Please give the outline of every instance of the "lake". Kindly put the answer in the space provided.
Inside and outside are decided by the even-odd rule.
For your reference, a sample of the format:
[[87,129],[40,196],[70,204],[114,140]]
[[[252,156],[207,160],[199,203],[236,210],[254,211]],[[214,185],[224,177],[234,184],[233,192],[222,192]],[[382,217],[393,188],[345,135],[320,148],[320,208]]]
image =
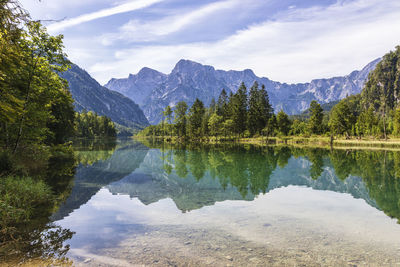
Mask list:
[[246,145],[170,146],[166,144],[118,140],[116,144],[95,146],[79,145],[76,149],[76,156],[79,161],[68,195],[51,217],[49,226],[70,233],[62,238],[63,252],[53,251],[52,257],[62,256],[66,262],[78,266],[121,266],[144,265],[173,266],[336,266],[398,266],[400,262],[400,152],[368,150],[333,150],[277,146],[269,147],[257,147]]

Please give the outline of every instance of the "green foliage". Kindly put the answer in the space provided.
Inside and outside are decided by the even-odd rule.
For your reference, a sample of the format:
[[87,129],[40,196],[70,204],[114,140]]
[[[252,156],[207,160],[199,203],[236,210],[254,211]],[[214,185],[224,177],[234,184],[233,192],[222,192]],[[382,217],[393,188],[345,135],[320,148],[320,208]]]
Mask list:
[[347,102],[343,100],[342,99],[332,110],[331,116],[330,118],[329,125],[331,129],[331,132],[337,134],[345,134],[348,136],[350,136],[352,132],[352,127],[355,123],[355,117]]
[[76,132],[75,136],[82,138],[116,138],[116,129],[114,124],[111,119],[105,116],[99,116],[95,113],[88,111],[90,112],[76,113],[75,116],[76,128]]
[[0,96],[0,146],[15,153],[21,148],[32,147],[45,143],[49,145],[63,143],[73,134],[73,127],[74,113],[72,104],[73,100],[69,92],[67,82],[59,77],[59,73],[68,69],[69,63],[63,50],[62,35],[56,36],[50,36],[39,22],[29,21],[28,17],[15,1],[3,1],[0,7]]
[[175,121],[175,126],[178,137],[185,137],[186,135],[186,129],[187,119],[186,114],[188,107],[188,106],[185,101],[181,101],[176,104],[174,112],[175,114],[175,118],[174,123]]
[[311,115],[308,124],[309,129],[312,134],[318,134],[322,133],[323,129],[323,123],[322,125],[323,117],[323,110],[321,106],[317,101],[313,100],[310,104],[310,108],[309,108]]
[[226,120],[229,115],[229,101],[228,96],[224,88],[222,90],[218,99],[217,106],[217,114],[220,116],[222,116],[224,121]]
[[[226,137],[236,135],[247,137],[258,135],[264,132],[264,128],[269,125],[271,129],[271,135],[276,125],[272,107],[269,102],[269,97],[263,84],[260,90],[255,82],[250,91],[250,103],[248,108],[247,94],[247,90],[243,82],[236,94],[230,93],[230,97],[223,88],[217,102],[212,101],[208,108],[204,107],[203,103],[197,99],[190,109],[188,114],[186,114],[188,107],[184,100],[176,104],[175,111],[174,125],[165,125],[164,120],[161,125],[152,125],[139,132],[137,136],[162,136],[166,134],[184,137],[188,134],[190,138],[195,139],[202,137],[215,136],[222,136]],[[163,116],[167,116],[167,113],[163,112]]]
[[291,125],[291,121],[289,119],[288,115],[282,110],[277,114],[276,119],[277,125],[277,129],[279,133],[285,136],[289,133]]
[[391,51],[384,56],[381,62],[379,62],[374,71],[370,73],[369,77],[361,94],[362,96],[362,105],[365,110],[371,107],[376,111],[383,113],[388,110],[392,110],[396,108],[398,101],[398,97],[400,93],[400,46],[397,46],[395,51]]
[[202,123],[205,112],[204,104],[198,99],[197,98],[189,111],[188,119],[188,123],[189,135],[194,138],[200,137],[202,132]]
[[400,135],[400,107],[399,107],[395,110],[394,121],[394,134],[398,136]]
[[269,98],[264,86],[263,84],[261,89],[258,88],[258,84],[256,81],[252,87],[251,86],[249,97],[248,121],[247,127],[252,137],[256,133],[260,134],[263,128],[264,128],[271,116],[273,111],[271,106],[269,103]]
[[172,116],[173,111],[172,110],[170,106],[168,105],[163,112],[164,117],[166,118],[167,122],[171,124]]
[[362,111],[360,115],[358,116],[356,124],[356,134],[359,136],[370,136],[379,134],[379,130],[377,126],[379,121],[378,117],[374,114],[373,107],[369,107],[368,110],[366,110]]
[[295,119],[292,123],[291,129],[290,132],[291,135],[297,135],[297,136],[306,134],[307,133],[309,128],[306,122]]
[[209,130],[210,128],[210,134],[213,136],[217,136],[221,135],[223,128],[223,117],[217,114],[218,113],[213,113],[210,118],[208,122]]
[[[72,236],[71,232],[60,228],[54,231],[50,230],[48,217],[60,202],[64,201],[71,187],[75,161],[71,149],[66,145],[62,145],[74,132],[74,118],[73,101],[68,89],[68,83],[58,75],[69,68],[69,63],[63,50],[62,35],[52,37],[39,22],[30,21],[29,17],[19,5],[18,1],[10,0],[1,0],[0,5],[0,262],[3,262],[4,254],[17,259],[15,266],[27,258],[40,257],[46,260],[55,256],[59,253],[63,255],[69,250],[62,243]],[[37,220],[38,215],[45,219]]]
[[233,127],[235,135],[236,134],[241,134],[246,130],[247,114],[247,89],[244,83],[242,82],[237,92],[233,96],[230,100],[230,108],[231,118],[233,122]]
[[224,134],[225,138],[226,137],[233,134],[234,130],[234,123],[232,119],[227,119],[229,120],[224,121],[222,125],[222,130]]

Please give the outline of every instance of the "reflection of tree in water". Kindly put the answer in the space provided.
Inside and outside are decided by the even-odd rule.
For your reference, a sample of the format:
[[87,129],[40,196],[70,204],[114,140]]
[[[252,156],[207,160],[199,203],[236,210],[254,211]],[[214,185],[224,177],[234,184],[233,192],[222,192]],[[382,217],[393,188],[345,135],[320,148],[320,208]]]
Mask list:
[[115,139],[111,138],[106,140],[107,141],[94,139],[90,140],[85,139],[81,139],[74,141],[74,146],[76,150],[75,154],[78,162],[79,163],[85,166],[92,165],[98,161],[104,161],[111,157],[115,151],[117,144]]
[[175,170],[178,176],[182,178],[186,178],[189,172],[188,173],[187,164],[187,157],[186,150],[184,149],[178,149],[174,151],[174,155],[173,156],[175,164]]
[[310,175],[312,179],[316,180],[320,177],[323,172],[324,163],[323,159],[326,154],[327,151],[322,149],[312,148],[307,150],[306,150],[305,154],[307,159],[312,163],[311,167],[310,168]]
[[334,166],[335,170],[339,170],[340,178],[345,179],[350,175],[362,177],[363,180],[368,189],[369,194],[376,202],[379,208],[389,216],[400,220],[400,168],[400,152],[382,151],[333,151],[335,152],[330,154],[331,161]]
[[61,266],[70,265],[71,263],[66,255],[69,250],[69,245],[64,244],[67,240],[71,239],[74,233],[70,229],[65,229],[57,225],[43,221],[38,222],[31,222],[23,228],[18,230],[18,237],[14,240],[0,245],[0,261],[10,265],[17,265],[21,263],[32,263],[32,265],[43,266]]
[[206,156],[207,151],[203,150],[193,150],[188,153],[188,159],[187,161],[189,170],[196,179],[198,182],[204,175],[206,170],[206,166],[204,160],[203,161],[203,156],[207,157]]
[[[282,161],[282,165],[286,164],[291,155],[289,150],[284,153],[275,153],[274,149],[270,148],[259,148],[239,146],[179,146],[170,154],[164,147],[163,154],[164,159],[167,155],[172,155],[173,164],[168,162],[168,166],[174,166],[175,173],[182,178],[186,178],[189,172],[194,176],[197,181],[203,178],[206,172],[210,173],[211,177],[218,178],[222,187],[226,188],[229,184],[237,188],[243,198],[249,193],[255,195],[261,192],[265,193],[268,187],[269,177],[276,166],[279,156]],[[163,170],[167,171],[165,166]]]
[[[239,191],[243,198],[249,194],[256,195],[260,192],[264,193],[274,188],[268,188],[271,174],[278,166],[282,169],[288,164],[290,157],[303,158],[310,162],[309,169],[309,176],[312,180],[305,180],[299,183],[309,185],[319,185],[315,188],[337,191],[340,187],[339,193],[346,189],[356,197],[365,195],[356,184],[343,185],[350,176],[360,177],[368,190],[367,203],[371,203],[370,199],[375,200],[377,206],[389,216],[400,219],[400,152],[371,151],[361,150],[356,151],[346,150],[332,150],[313,148],[300,148],[279,146],[258,148],[249,146],[233,145],[194,146],[188,145],[178,147],[170,146],[173,155],[170,166],[174,166],[174,170],[179,177],[186,178],[189,172],[199,181],[207,172],[213,178],[218,180],[224,190],[230,185],[234,187]],[[321,180],[325,168],[333,168],[338,181],[333,181],[325,178]],[[356,186],[357,188],[350,188],[346,186]]]

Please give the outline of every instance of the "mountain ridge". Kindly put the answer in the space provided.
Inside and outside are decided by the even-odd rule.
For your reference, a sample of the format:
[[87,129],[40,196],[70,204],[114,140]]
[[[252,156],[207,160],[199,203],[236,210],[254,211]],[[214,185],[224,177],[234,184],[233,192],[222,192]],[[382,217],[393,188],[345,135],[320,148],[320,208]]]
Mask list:
[[107,116],[114,122],[133,129],[141,129],[149,125],[149,123],[140,107],[132,100],[122,94],[102,86],[84,70],[75,64],[72,64],[70,69],[59,75],[68,81],[70,91],[74,101],[74,106],[76,111],[80,112],[84,110],[96,112],[97,114]]
[[242,81],[249,87],[256,81],[260,84],[264,84],[275,111],[282,109],[289,114],[299,114],[307,109],[311,100],[316,100],[322,104],[342,99],[349,95],[360,93],[369,73],[382,58],[378,58],[366,65],[363,69],[354,71],[347,75],[329,78],[315,79],[308,83],[289,84],[273,81],[265,77],[258,77],[250,68],[242,71],[232,70],[217,70],[212,66],[185,59],[179,60],[169,75],[147,67],[143,68],[136,74],[129,74],[128,78],[117,79],[113,78],[104,86],[110,89],[121,93],[138,103],[150,123],[154,124],[159,122],[161,118],[161,111],[168,105],[173,106],[178,102],[184,100],[190,105],[198,98],[208,105],[212,98],[216,99],[223,88],[230,92],[235,92]]

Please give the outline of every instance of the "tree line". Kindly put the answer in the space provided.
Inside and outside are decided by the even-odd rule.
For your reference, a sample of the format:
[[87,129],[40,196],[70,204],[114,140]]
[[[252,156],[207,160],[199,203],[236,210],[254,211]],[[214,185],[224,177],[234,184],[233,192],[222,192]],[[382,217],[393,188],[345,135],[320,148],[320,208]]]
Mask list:
[[91,111],[87,112],[77,113],[75,115],[75,123],[76,137],[85,138],[101,138],[116,137],[117,134],[116,129],[114,124],[109,117],[105,116],[101,116]]
[[213,99],[207,108],[201,100],[196,99],[190,109],[185,101],[177,102],[174,108],[167,106],[162,114],[163,118],[160,124],[149,126],[139,133],[140,136],[173,136],[183,139],[195,139],[214,137],[219,138],[273,136],[305,136],[316,135],[354,137],[360,138],[365,137],[383,138],[387,139],[388,135],[400,136],[400,130],[400,78],[400,46],[395,50],[385,55],[374,71],[371,72],[363,89],[360,94],[350,96],[338,102],[329,112],[325,112],[317,101],[311,101],[308,111],[308,118],[297,116],[290,116],[281,109],[276,115],[269,101],[268,94],[263,84],[260,88],[256,81],[248,91],[243,82],[235,93],[228,93],[223,89],[217,101]]
[[293,120],[282,110],[275,114],[272,106],[269,101],[269,97],[264,85],[259,86],[256,81],[248,91],[244,83],[242,83],[236,93],[230,92],[229,96],[224,88],[216,102],[213,98],[209,107],[205,107],[204,103],[197,98],[190,109],[186,102],[182,101],[177,103],[173,111],[168,105],[163,112],[163,118],[160,124],[150,126],[141,131],[138,135],[145,136],[176,136],[180,138],[184,138],[195,139],[212,136],[217,137],[236,137],[279,136],[302,134],[308,132],[315,134],[322,134],[324,130],[323,119],[323,111],[320,105],[316,101],[312,101],[310,106],[311,114],[310,119],[306,121]]

